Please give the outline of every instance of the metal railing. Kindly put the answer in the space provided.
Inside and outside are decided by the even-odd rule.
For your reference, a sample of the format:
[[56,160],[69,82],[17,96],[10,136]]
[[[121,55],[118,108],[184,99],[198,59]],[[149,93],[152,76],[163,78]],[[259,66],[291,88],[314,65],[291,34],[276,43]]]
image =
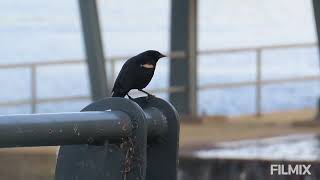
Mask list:
[[[0,116],[0,148],[19,147],[60,146],[55,171],[55,180],[75,179],[82,180],[93,179],[97,180],[104,179],[112,179],[139,180],[151,179],[155,180],[172,179],[177,179],[178,151],[179,129],[180,125],[177,112],[171,104],[159,98],[150,98],[144,97],[131,100],[123,98],[114,97],[112,98],[106,98],[88,105],[80,112],[56,113],[15,115],[4,115]],[[162,169],[165,173],[159,174],[160,164]]]
[[[232,48],[223,49],[203,50],[198,51],[198,55],[210,55],[225,54],[247,52],[254,52],[256,55],[255,62],[256,60],[256,77],[254,81],[249,81],[225,83],[212,83],[201,85],[197,87],[198,90],[213,89],[221,89],[236,88],[248,86],[255,86],[256,92],[255,103],[256,115],[262,115],[262,89],[264,85],[300,82],[320,80],[320,75],[275,79],[267,80],[262,80],[262,52],[268,50],[286,49],[303,48],[312,48],[317,47],[317,43],[302,43],[300,44],[291,44],[267,46],[252,47]],[[89,100],[90,96],[68,96],[49,98],[39,98],[37,95],[37,69],[45,66],[64,65],[75,65],[84,64],[85,60],[65,60],[67,61],[44,62],[10,64],[0,65],[0,71],[4,69],[26,68],[30,70],[31,78],[30,93],[31,99],[16,100],[3,102],[0,102],[0,106],[4,107],[30,104],[32,113],[37,112],[37,104],[43,103],[82,100]],[[115,80],[115,71],[116,63],[131,57],[129,56],[117,56],[115,57],[109,57],[106,62],[110,65],[111,80]],[[154,93],[163,92],[180,92],[186,90],[182,85],[177,87],[161,88],[151,89],[150,91]],[[175,57],[185,57],[184,52],[174,52],[168,55],[170,58]]]

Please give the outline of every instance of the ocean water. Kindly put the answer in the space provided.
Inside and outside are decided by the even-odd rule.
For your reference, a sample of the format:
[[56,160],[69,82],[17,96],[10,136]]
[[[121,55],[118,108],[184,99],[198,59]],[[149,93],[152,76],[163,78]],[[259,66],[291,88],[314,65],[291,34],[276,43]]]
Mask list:
[[319,137],[313,134],[300,134],[296,135],[293,135],[278,137],[250,140],[237,141],[237,142],[218,143],[214,148],[210,149],[206,149],[195,151],[192,155],[198,158],[203,159],[217,159],[221,158],[228,159],[255,159],[276,160],[311,161],[315,161],[319,160],[320,156],[319,151]]
[[[198,46],[199,50],[232,48],[237,47],[253,47],[265,45],[272,45],[316,42],[311,0],[241,0],[199,0],[199,21]],[[84,59],[84,51],[77,0],[63,1],[35,0],[22,1],[15,0],[1,0],[0,5],[0,64]],[[168,52],[169,48],[170,6],[170,0],[156,0],[152,1],[142,0],[135,1],[123,0],[99,0],[99,10],[105,53],[107,57],[123,55],[134,55],[147,49],[156,49],[162,52]],[[240,53],[209,55],[199,55],[198,72],[198,82],[200,86],[209,83],[240,82],[255,79],[255,52],[242,52]],[[263,72],[262,79],[270,79],[296,77],[307,75],[319,75],[319,67],[317,48],[295,48],[280,50],[264,51],[262,55]],[[85,65],[59,66],[42,67],[37,70],[38,98],[77,95],[89,95],[89,83],[87,77],[87,71]],[[199,114],[234,115],[254,113],[255,109],[255,87],[244,87],[242,88],[207,90],[199,91]],[[267,112],[303,108],[315,107],[317,98],[320,94],[319,82],[310,82],[306,83],[290,83],[282,85],[269,85],[263,87],[263,111]],[[0,102],[30,98],[30,73],[28,69],[19,68],[0,71]],[[77,111],[89,103],[89,99],[75,102],[43,103],[38,105],[38,112]],[[155,77],[148,88],[168,87],[168,59],[160,60]],[[0,108],[0,114],[17,113],[30,113],[30,106],[25,105],[16,107]],[[121,68],[122,62],[118,62],[116,72]],[[167,93],[156,95],[167,99]]]

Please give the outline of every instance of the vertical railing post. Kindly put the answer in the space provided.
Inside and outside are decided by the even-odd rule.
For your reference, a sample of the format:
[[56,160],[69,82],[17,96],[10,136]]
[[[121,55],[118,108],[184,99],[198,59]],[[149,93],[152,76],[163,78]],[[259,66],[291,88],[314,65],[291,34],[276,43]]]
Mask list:
[[183,51],[186,57],[180,58],[173,58],[170,62],[170,87],[183,86],[185,87],[185,91],[181,92],[174,92],[170,93],[170,100],[177,109],[180,114],[187,115],[192,117],[197,115],[197,0],[172,0],[171,11],[171,52]]
[[37,75],[36,77],[37,66],[34,64],[32,64],[30,68],[31,76],[31,88],[30,86],[31,90],[31,111],[32,113],[36,113],[37,111]]
[[255,106],[256,110],[256,116],[261,116],[262,112],[262,83],[261,85],[262,77],[262,64],[261,59],[262,51],[261,49],[257,49],[256,54],[256,89],[256,96],[255,100],[256,100]]
[[[106,68],[107,84],[108,88],[109,88],[113,87],[114,79],[114,75],[115,77],[114,72],[115,71],[114,68],[115,68],[114,59],[112,58],[106,58],[105,60]],[[109,91],[111,90],[110,88]]]
[[111,64],[111,68],[110,72],[111,76],[110,82],[112,82],[112,84],[114,80],[115,82],[115,73],[116,63],[114,59],[110,59]]
[[[318,54],[320,51],[320,45],[319,47],[320,39],[320,1],[318,0],[313,0],[314,17],[315,22],[315,26],[317,35],[318,45]],[[318,100],[317,114],[315,118],[316,120],[320,120],[320,97]],[[320,58],[320,55],[319,56]]]
[[318,48],[320,49],[319,45],[320,39],[320,1],[318,0],[313,0],[314,17],[315,23],[315,28],[317,35],[318,44]]
[[81,17],[82,27],[85,45],[90,80],[91,88],[91,95],[93,100],[97,100],[102,98],[108,96],[110,91],[109,90],[107,82],[107,77],[105,67],[105,62],[103,50],[99,21],[97,4],[96,0],[79,0],[80,13]]

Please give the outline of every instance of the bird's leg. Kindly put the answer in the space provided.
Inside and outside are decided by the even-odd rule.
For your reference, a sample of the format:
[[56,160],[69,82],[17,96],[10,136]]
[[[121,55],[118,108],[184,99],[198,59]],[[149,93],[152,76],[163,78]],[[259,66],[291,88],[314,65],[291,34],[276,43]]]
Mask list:
[[137,89],[140,91],[148,95],[148,99],[149,98],[155,97],[155,96],[141,89]]
[[134,100],[133,99],[129,94],[129,93],[126,94],[130,100]]

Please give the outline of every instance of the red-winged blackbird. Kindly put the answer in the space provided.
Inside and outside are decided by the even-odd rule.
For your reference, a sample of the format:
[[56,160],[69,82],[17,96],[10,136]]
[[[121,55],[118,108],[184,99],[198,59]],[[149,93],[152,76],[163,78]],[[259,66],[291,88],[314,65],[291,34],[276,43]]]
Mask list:
[[123,66],[115,82],[112,92],[113,92],[112,97],[123,97],[127,95],[130,99],[132,99],[128,94],[131,89],[137,89],[142,92],[150,96],[154,96],[149,93],[141,89],[146,87],[149,83],[153,77],[157,62],[161,58],[166,56],[155,50],[148,50],[133,57],[127,60]]

